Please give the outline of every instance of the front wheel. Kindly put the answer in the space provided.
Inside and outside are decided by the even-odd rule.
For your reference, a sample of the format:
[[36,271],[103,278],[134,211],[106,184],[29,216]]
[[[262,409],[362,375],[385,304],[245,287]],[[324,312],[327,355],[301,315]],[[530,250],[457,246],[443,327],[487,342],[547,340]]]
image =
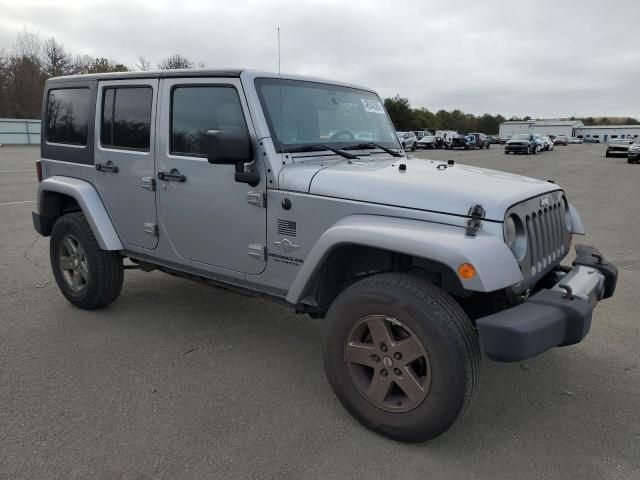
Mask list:
[[73,304],[84,309],[93,309],[105,306],[115,300],[121,292],[124,277],[122,259],[118,252],[101,250],[87,221],[82,213],[72,213],[64,215],[57,220],[52,230],[50,242],[50,260],[56,282],[63,295]]
[[346,409],[359,421],[368,428],[390,438],[408,442],[420,442],[436,437],[448,429],[460,415],[467,410],[478,388],[481,370],[481,356],[477,335],[471,322],[458,304],[442,289],[417,277],[405,274],[390,273],[371,276],[357,282],[341,293],[331,306],[327,315],[327,325],[323,356],[326,375],[336,395]]

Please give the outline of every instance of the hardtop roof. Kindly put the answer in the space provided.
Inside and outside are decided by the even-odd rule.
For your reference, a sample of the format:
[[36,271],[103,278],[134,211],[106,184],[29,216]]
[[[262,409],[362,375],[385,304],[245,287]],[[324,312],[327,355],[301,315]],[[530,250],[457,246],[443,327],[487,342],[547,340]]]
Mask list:
[[239,77],[243,70],[241,69],[178,69],[174,70],[140,71],[87,74],[52,77],[46,81],[53,83],[75,81],[106,80],[133,79],[158,78],[181,77],[214,77],[235,78]]

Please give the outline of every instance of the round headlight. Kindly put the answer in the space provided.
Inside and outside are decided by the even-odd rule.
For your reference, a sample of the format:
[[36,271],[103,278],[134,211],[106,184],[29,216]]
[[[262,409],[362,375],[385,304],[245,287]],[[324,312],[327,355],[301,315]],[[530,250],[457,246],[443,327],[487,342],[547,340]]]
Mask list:
[[521,219],[517,215],[513,214],[505,219],[504,230],[505,242],[514,255],[517,261],[521,261],[525,257],[527,250],[527,246],[525,229]]

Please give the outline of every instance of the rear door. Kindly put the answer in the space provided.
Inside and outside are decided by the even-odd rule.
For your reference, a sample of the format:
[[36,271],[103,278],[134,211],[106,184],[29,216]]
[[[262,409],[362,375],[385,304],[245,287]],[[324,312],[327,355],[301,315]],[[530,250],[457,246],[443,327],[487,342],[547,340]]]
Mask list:
[[112,221],[125,245],[150,249],[154,249],[159,241],[157,236],[154,168],[155,118],[158,88],[158,79],[99,81],[96,110],[95,145],[96,184]]

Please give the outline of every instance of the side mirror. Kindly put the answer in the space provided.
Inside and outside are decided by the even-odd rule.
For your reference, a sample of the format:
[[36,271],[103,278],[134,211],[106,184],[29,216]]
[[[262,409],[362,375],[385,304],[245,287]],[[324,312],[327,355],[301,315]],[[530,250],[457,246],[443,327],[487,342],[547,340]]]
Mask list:
[[251,142],[248,134],[224,131],[213,130],[209,130],[206,135],[207,143],[207,159],[210,164],[235,164],[235,181],[248,184],[251,186],[259,185],[260,177],[259,173],[255,171],[249,172],[244,171],[245,163],[249,163],[253,161],[253,154]]
[[253,155],[251,143],[248,134],[215,130],[209,130],[206,135],[207,141],[207,159],[209,163],[216,164],[228,164],[247,163],[253,161]]

